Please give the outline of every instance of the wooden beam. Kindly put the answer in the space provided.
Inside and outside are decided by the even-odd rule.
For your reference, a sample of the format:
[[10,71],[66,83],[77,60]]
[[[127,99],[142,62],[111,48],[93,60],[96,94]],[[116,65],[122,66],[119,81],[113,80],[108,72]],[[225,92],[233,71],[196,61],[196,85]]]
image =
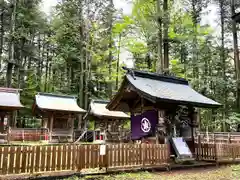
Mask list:
[[51,142],[52,138],[52,134],[53,126],[54,116],[53,111],[50,116],[50,120],[49,131],[49,135],[50,135],[49,139]]
[[69,125],[71,126],[70,129],[70,133],[72,134],[71,139],[72,142],[73,140],[74,126],[74,117],[73,119],[71,114],[70,112],[68,119],[69,120],[71,124]]
[[1,128],[0,132],[4,133],[2,132],[4,132],[4,119],[5,115],[2,113],[0,117],[1,117],[1,123],[0,128]]
[[47,128],[48,122],[48,118],[44,117],[42,119],[42,126],[43,128]]
[[134,109],[137,105],[137,104],[141,102],[141,97],[139,95],[138,98],[133,104],[132,106],[131,104],[131,109]]
[[80,130],[82,129],[82,124],[83,116],[84,115],[80,114],[78,116],[78,125],[77,129]]

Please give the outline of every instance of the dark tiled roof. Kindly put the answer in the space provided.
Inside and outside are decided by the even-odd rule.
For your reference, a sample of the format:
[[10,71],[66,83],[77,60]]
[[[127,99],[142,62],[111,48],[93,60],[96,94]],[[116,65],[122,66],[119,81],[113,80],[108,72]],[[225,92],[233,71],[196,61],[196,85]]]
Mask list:
[[178,78],[170,76],[162,75],[154,73],[142,72],[144,71],[129,70],[126,76],[126,77],[129,82],[138,90],[144,94],[152,96],[154,99],[159,100],[174,102],[178,102],[182,104],[191,104],[199,106],[217,106],[215,107],[220,106],[220,104],[202,95],[193,89],[189,86],[188,81],[182,78]]
[[161,81],[175,83],[179,84],[183,84],[188,85],[188,81],[183,78],[176,77],[172,76],[164,75],[156,73],[149,72],[136,70],[130,69],[128,69],[128,73],[126,74],[130,74],[133,73],[133,77],[135,76],[149,79]]
[[[155,73],[146,72],[132,69],[124,68],[127,72],[125,78],[124,83],[129,84],[136,91],[144,97],[153,102],[162,102],[173,103],[181,105],[191,105],[197,107],[218,107],[222,105],[202,95],[190,87],[187,80],[171,76],[163,75]],[[115,109],[110,106],[120,103],[114,97],[111,102],[107,106],[110,110]],[[116,96],[120,95],[119,91]],[[125,88],[121,88],[120,91],[122,90]]]

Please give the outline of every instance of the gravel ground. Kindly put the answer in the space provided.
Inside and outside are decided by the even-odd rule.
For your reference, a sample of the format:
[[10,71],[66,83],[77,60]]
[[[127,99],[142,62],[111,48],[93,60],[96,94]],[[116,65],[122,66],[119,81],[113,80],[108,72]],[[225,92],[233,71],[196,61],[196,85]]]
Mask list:
[[[71,180],[240,180],[240,165],[234,165],[232,166],[222,166],[218,168],[215,166],[197,168],[183,169],[179,170],[163,171],[151,171],[153,172],[148,171],[131,173],[124,173],[105,175],[96,175],[80,177],[75,176],[71,176],[71,175],[70,171],[68,176],[68,173],[63,172],[59,173],[51,173],[51,176],[49,176],[39,175],[39,178],[33,178],[36,179],[49,179],[54,180],[58,179]],[[29,179],[29,177],[22,175],[24,176],[18,176],[8,177],[4,176],[0,177],[0,179]],[[56,178],[56,176],[60,177],[62,178]],[[68,178],[65,177],[67,176]]]
[[118,175],[96,176],[92,176],[81,178],[77,177],[73,177],[67,179],[70,180],[76,180],[80,179],[87,180],[240,180],[240,165],[236,166],[228,166],[216,168],[216,167],[199,168],[195,168],[186,170],[176,170],[168,172],[149,172],[127,173],[123,173]]

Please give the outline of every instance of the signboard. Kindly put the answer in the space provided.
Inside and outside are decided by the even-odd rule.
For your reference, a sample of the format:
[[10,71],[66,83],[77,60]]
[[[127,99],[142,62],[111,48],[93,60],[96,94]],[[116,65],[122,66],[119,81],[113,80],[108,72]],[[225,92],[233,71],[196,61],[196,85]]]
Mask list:
[[100,155],[106,155],[106,145],[100,145]]
[[147,111],[140,115],[135,115],[137,116],[131,115],[131,137],[134,141],[135,140],[139,139],[145,136],[151,135],[151,134],[155,133],[155,129],[158,121],[158,115],[157,111],[153,110],[154,111]]

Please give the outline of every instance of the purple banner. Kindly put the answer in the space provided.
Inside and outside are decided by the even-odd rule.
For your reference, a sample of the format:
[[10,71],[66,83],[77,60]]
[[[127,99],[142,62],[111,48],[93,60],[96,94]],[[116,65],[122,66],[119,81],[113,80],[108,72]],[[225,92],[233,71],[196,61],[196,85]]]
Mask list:
[[145,136],[147,136],[153,133],[155,133],[155,129],[158,121],[158,115],[157,111],[147,111],[140,115],[135,115],[137,116],[131,115],[131,137],[134,141],[135,140],[139,139]]

